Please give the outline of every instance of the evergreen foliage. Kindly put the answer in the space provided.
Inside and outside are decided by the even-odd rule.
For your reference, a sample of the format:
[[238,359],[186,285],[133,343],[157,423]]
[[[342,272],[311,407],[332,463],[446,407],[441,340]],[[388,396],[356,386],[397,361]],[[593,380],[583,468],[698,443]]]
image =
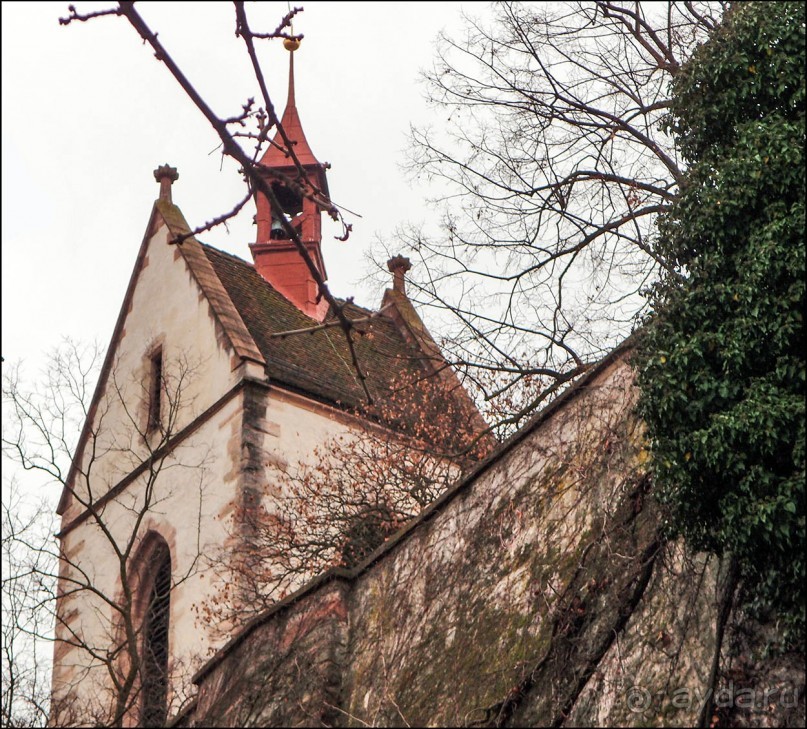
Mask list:
[[659,220],[659,252],[677,268],[652,289],[653,312],[641,336],[637,362],[642,395],[641,414],[647,423],[659,493],[668,506],[670,534],[682,534],[693,547],[735,556],[750,607],[772,607],[786,622],[791,639],[804,628],[805,582],[805,347],[802,315],[805,293],[805,169],[805,5],[799,2],[734,3],[708,41],[699,48],[672,81],[673,101],[668,124],[689,167],[686,182],[672,211]]

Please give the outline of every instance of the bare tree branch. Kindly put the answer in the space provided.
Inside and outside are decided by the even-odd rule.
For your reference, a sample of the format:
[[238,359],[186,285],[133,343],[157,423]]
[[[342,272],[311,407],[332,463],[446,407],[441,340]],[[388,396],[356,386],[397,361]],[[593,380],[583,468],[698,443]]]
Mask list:
[[[646,305],[642,293],[661,271],[676,269],[655,247],[655,219],[675,202],[684,173],[672,140],[661,128],[668,108],[668,83],[697,44],[705,39],[725,8],[725,3],[601,3],[566,2],[549,4],[495,3],[496,19],[488,25],[467,16],[464,30],[453,37],[441,35],[434,65],[425,75],[427,97],[446,121],[438,127],[412,129],[409,168],[413,177],[439,182],[443,222],[438,232],[403,229],[397,238],[420,263],[411,282],[416,301],[431,308],[446,331],[443,342],[468,381],[481,385],[473,370],[493,371],[516,383],[536,369],[556,372],[563,380],[572,371],[582,372],[581,363],[596,359],[628,334]],[[493,398],[511,390],[501,381],[480,395]],[[386,247],[373,257],[380,263],[389,252]]]

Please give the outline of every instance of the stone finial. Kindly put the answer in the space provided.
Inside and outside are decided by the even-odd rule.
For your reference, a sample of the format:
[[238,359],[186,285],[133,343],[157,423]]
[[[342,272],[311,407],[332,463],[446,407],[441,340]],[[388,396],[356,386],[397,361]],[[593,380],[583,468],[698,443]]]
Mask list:
[[411,269],[411,263],[410,259],[399,254],[389,259],[387,263],[388,269],[393,275],[393,289],[405,295],[405,273]]
[[171,185],[177,180],[179,176],[176,168],[170,166],[166,163],[154,170],[154,177],[160,184],[160,189],[159,198],[172,203],[171,190]]

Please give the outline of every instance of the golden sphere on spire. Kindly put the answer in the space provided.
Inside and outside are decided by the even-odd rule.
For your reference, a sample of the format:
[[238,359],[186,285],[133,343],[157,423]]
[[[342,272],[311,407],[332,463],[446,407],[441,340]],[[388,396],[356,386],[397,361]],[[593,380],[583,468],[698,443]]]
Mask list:
[[283,41],[284,48],[290,52],[292,52],[298,49],[300,45],[300,40],[295,38],[285,38]]

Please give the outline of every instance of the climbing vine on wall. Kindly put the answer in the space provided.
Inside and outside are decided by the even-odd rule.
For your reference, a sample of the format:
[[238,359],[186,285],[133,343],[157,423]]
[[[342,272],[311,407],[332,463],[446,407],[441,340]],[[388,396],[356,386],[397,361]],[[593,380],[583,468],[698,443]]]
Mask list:
[[802,314],[805,291],[804,215],[805,211],[804,145],[805,139],[805,7],[797,2],[735,3],[707,43],[701,46],[673,81],[673,103],[667,124],[690,168],[677,205],[660,220],[658,244],[665,259],[675,261],[677,268],[652,289],[653,312],[643,331],[637,362],[642,396],[640,411],[647,423],[659,493],[668,506],[670,533],[683,535],[693,547],[736,557],[750,606],[774,608],[791,628],[804,628],[805,582],[805,346]]

